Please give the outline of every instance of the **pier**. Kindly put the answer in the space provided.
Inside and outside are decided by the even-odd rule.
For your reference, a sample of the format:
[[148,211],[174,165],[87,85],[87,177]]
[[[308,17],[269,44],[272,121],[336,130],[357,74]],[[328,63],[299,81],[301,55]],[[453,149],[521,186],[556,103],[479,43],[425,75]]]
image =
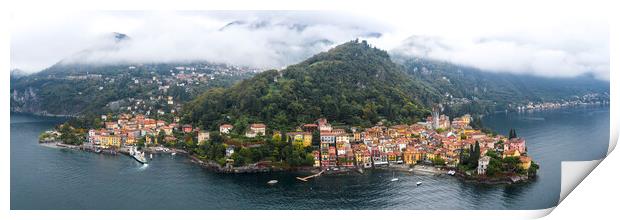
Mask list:
[[320,171],[320,172],[309,176],[303,177],[296,177],[297,179],[302,181],[307,182],[308,180],[309,179],[320,176],[325,170],[324,170]]

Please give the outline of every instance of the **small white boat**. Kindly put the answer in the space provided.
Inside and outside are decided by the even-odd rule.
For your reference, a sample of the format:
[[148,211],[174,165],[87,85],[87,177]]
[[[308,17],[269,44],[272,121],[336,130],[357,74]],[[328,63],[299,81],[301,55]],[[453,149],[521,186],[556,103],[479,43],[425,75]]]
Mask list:
[[417,183],[416,181],[416,186],[419,186],[423,183],[419,181]]
[[455,175],[455,171],[453,170],[451,170],[446,173],[449,175]]
[[412,168],[407,171],[412,172],[414,171],[414,170]]
[[271,180],[267,182],[268,184],[272,185],[278,183],[278,180]]
[[176,152],[172,152],[171,154],[172,156],[176,155]]
[[399,180],[399,179],[395,177],[395,173],[393,171],[393,178],[389,181],[394,182]]
[[153,159],[153,154],[150,154],[150,159]]

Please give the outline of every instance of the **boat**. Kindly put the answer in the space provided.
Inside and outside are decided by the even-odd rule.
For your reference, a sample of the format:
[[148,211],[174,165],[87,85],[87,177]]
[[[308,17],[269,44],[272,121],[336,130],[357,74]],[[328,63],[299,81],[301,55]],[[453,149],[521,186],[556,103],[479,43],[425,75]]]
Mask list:
[[147,164],[148,162],[145,157],[145,156],[144,152],[142,152],[138,151],[136,147],[131,147],[129,151],[129,155],[133,158],[139,162],[143,164]]
[[449,175],[455,175],[456,172],[453,170],[451,170],[446,173]]
[[152,161],[153,157],[153,154],[150,154],[150,158]]
[[412,168],[407,171],[412,172],[415,170]]
[[272,185],[278,183],[278,180],[271,180],[266,183]]
[[172,152],[171,154],[172,156],[176,155],[176,152]]
[[102,150],[97,148],[95,151],[97,153],[101,153],[102,151]]
[[417,183],[416,181],[416,186],[419,186],[423,183],[419,181]]
[[389,181],[394,182],[400,180],[397,178],[395,178],[395,174],[393,171],[393,178]]

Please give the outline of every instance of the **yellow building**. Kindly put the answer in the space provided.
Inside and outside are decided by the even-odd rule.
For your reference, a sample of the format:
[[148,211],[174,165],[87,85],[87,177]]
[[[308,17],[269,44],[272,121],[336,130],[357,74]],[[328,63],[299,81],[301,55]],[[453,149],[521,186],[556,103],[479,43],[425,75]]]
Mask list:
[[520,161],[520,164],[521,168],[525,169],[523,170],[528,170],[531,166],[531,158],[527,156],[521,156],[519,157]]
[[417,160],[416,160],[414,151],[410,150],[406,150],[403,154],[403,162],[404,160],[405,164],[412,165],[417,163]]
[[117,148],[121,146],[121,140],[120,136],[112,135],[108,135],[110,136],[101,136],[100,139],[100,144],[105,147],[113,147]]
[[511,150],[504,151],[503,155],[502,153],[502,158],[511,157],[520,157],[521,155],[519,151],[515,149],[511,149]]
[[303,140],[303,145],[304,147],[308,147],[312,145],[312,135],[311,133],[309,134],[304,135]]
[[308,132],[289,132],[288,134],[287,132],[287,137],[294,142],[297,141],[299,141],[303,143],[303,147],[307,147],[311,146],[312,142],[312,133]]
[[428,152],[426,154],[426,159],[429,160],[434,160],[436,156],[434,153]]
[[129,135],[128,137],[127,135],[126,141],[125,141],[127,145],[132,145],[136,143],[137,143],[136,140],[137,139],[133,136]]
[[157,145],[158,143],[158,139],[151,135],[146,135],[145,138],[145,144],[149,145],[153,144]]

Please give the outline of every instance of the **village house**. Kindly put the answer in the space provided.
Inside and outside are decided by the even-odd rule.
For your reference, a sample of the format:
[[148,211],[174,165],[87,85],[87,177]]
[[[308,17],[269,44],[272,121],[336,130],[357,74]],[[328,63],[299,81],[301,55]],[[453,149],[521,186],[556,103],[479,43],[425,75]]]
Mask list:
[[332,127],[327,121],[327,119],[323,118],[321,118],[317,120],[317,122],[318,128],[320,132],[330,132],[332,131]]
[[485,175],[491,158],[488,156],[482,156],[478,161],[477,173],[480,175]]
[[521,138],[514,138],[507,140],[507,142],[505,144],[504,150],[510,150],[514,149],[517,150],[522,154],[526,152],[526,148],[525,139]]
[[516,149],[509,149],[511,150],[504,151],[502,155],[502,158],[511,157],[520,157],[521,155],[521,153]]
[[203,144],[209,140],[210,139],[210,135],[208,131],[200,131],[197,136],[197,140],[199,144]]
[[220,124],[219,130],[221,134],[229,134],[233,128],[233,126],[229,124],[222,124],[221,126]]
[[531,166],[531,158],[527,156],[520,156],[519,159],[520,163],[520,167],[525,170],[528,170]]
[[185,125],[182,125],[182,130],[184,133],[188,133],[192,132],[193,129],[191,125],[187,124],[183,124]]
[[303,132],[297,131],[299,132],[289,132],[286,134],[288,139],[289,140],[302,142],[302,143],[304,147],[308,147],[312,145],[312,133],[308,132]]
[[102,135],[100,138],[100,145],[105,148],[113,147],[114,148],[120,148],[121,144],[121,137],[117,135]]
[[266,133],[266,125],[264,124],[259,123],[257,124],[250,124],[249,129],[244,136],[252,138],[258,136],[264,136]]
[[314,157],[314,162],[313,166],[316,167],[320,167],[321,165],[320,160],[321,162],[320,152],[316,150],[312,152],[312,153]]

